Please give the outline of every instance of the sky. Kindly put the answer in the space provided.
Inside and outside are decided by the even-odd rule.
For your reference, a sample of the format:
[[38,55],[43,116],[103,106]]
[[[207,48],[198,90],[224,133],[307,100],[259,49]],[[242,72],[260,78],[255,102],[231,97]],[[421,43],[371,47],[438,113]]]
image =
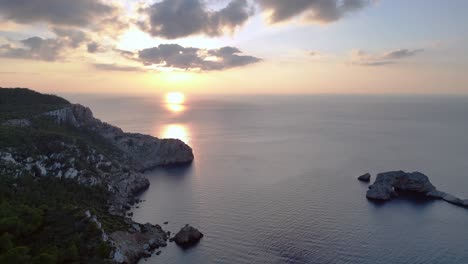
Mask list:
[[468,88],[468,15],[468,1],[460,0],[216,0],[0,0],[0,87],[25,87],[44,92],[57,93],[142,93],[161,94],[174,91],[190,94],[468,94]]

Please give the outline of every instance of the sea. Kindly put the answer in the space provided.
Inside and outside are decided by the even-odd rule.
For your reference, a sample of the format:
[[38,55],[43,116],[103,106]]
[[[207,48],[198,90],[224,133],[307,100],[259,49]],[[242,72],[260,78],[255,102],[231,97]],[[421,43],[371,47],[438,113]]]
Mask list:
[[145,173],[152,186],[140,196],[144,202],[132,209],[135,222],[160,224],[166,230],[176,232],[187,223],[195,227],[206,235],[197,246],[184,250],[171,243],[161,253],[140,262],[169,264],[202,263],[239,264],[247,263],[378,264],[468,264],[468,210],[442,201],[434,201],[404,196],[382,204],[368,201],[365,196],[369,184],[357,181],[358,176],[370,172],[374,181],[376,173],[395,170],[419,171],[427,175],[438,189],[468,200],[468,96],[376,95],[200,95],[186,96],[184,103],[168,104],[163,96],[142,96],[63,94],[70,100],[90,107],[97,118],[122,128],[124,131],[148,134],[161,138],[179,138],[193,148],[195,159],[192,165],[184,168],[159,169]]

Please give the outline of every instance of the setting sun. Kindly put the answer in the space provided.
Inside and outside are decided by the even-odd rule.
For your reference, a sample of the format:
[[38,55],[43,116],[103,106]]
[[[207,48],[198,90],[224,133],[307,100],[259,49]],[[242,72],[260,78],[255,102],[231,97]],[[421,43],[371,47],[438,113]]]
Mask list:
[[166,94],[166,103],[168,104],[175,105],[173,104],[178,105],[183,104],[185,101],[185,96],[183,93],[177,92],[171,92]]

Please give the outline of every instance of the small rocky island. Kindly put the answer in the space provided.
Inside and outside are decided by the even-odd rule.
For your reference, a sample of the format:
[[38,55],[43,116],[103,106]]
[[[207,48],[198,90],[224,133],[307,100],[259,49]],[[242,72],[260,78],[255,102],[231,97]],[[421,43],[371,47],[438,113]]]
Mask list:
[[371,174],[370,173],[366,173],[358,177],[358,180],[361,181],[365,182],[369,182],[371,178]]
[[391,172],[378,173],[375,182],[369,186],[366,196],[369,200],[386,201],[393,199],[392,198],[397,197],[400,193],[404,192],[418,195],[432,199],[441,199],[458,206],[468,207],[468,199],[463,200],[453,195],[438,190],[430,181],[428,177],[422,173],[418,172],[390,171]]
[[[54,187],[54,195],[62,192],[68,194],[63,199],[59,196],[49,204],[27,204],[37,213],[42,225],[33,226],[29,232],[34,232],[43,237],[49,234],[42,234],[44,228],[53,229],[47,226],[50,220],[52,224],[57,215],[73,215],[73,219],[56,228],[71,230],[70,236],[80,232],[90,233],[85,237],[76,238],[69,244],[53,243],[50,248],[44,248],[26,239],[21,240],[23,244],[27,243],[38,255],[29,256],[23,245],[13,246],[5,251],[5,255],[0,251],[0,259],[16,260],[24,255],[31,259],[48,259],[54,263],[82,262],[93,262],[100,258],[115,263],[137,263],[141,258],[150,256],[157,248],[167,246],[168,233],[158,225],[137,223],[131,220],[127,211],[140,200],[136,197],[148,188],[150,182],[140,173],[161,166],[189,164],[194,160],[193,150],[182,141],[175,139],[161,139],[146,135],[124,132],[119,128],[96,119],[90,109],[78,104],[71,104],[61,97],[41,94],[28,89],[13,89],[1,88],[0,93],[0,180],[6,185],[0,194],[0,198],[10,199],[10,203],[24,206],[14,197],[25,196],[25,201],[31,200],[28,189],[38,193],[46,203],[54,196],[43,193]],[[7,241],[16,241],[7,227],[4,231],[0,224],[0,239]],[[17,212],[9,207],[12,215],[0,215],[0,220],[7,221]],[[190,241],[202,237],[198,233],[194,236],[191,228],[190,233]],[[67,202],[65,212],[61,199]],[[17,235],[24,238],[23,232]]]
[[197,244],[201,239],[204,235],[197,229],[187,224],[175,235],[173,239],[177,245],[178,245],[184,248],[188,248],[193,246]]

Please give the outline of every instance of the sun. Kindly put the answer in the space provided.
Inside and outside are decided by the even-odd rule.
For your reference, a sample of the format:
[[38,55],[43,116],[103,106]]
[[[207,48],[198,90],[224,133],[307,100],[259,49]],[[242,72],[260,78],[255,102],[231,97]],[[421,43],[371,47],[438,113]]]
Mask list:
[[179,92],[170,92],[166,94],[165,99],[167,104],[172,105],[182,105],[185,101],[185,96],[183,93]]

